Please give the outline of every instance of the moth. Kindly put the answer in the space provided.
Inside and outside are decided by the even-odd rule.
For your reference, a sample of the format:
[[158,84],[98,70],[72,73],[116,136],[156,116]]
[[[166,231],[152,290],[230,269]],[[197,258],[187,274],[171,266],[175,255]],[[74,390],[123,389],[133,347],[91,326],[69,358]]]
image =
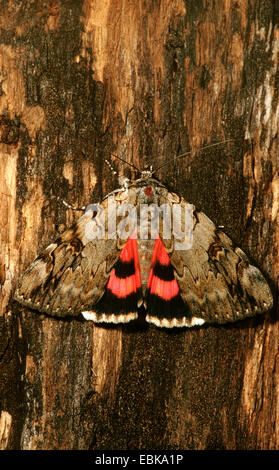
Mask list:
[[88,206],[87,210],[71,228],[67,230],[45,249],[42,253],[27,269],[18,284],[14,297],[20,304],[55,317],[77,316],[82,314],[85,319],[98,323],[126,323],[136,319],[144,307],[146,321],[160,327],[190,327],[210,323],[228,323],[265,312],[272,308],[273,298],[268,284],[259,270],[251,264],[243,251],[233,243],[229,237],[215,226],[210,219],[179,195],[169,191],[162,183],[153,177],[154,171],[143,171],[141,177],[134,181],[125,180],[123,187],[107,195],[97,207]]

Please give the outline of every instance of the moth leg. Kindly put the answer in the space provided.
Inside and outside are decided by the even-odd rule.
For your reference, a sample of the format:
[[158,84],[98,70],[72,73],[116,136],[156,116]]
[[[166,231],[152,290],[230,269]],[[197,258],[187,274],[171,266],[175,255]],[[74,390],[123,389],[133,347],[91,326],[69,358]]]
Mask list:
[[77,211],[85,211],[86,207],[87,206],[77,207],[76,207],[67,203],[65,200],[62,200],[62,202],[65,206],[66,207],[69,209],[71,209]]

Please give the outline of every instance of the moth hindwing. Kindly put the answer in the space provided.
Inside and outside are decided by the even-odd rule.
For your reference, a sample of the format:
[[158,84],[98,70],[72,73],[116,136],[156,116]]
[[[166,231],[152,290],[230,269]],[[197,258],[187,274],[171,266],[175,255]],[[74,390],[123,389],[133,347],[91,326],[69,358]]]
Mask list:
[[233,244],[229,237],[219,230],[207,216],[176,194],[168,192],[167,188],[148,174],[144,174],[140,179],[129,183],[125,182],[125,187],[111,193],[97,206],[97,212],[90,207],[71,229],[66,231],[39,256],[27,269],[18,284],[14,297],[20,303],[35,310],[59,317],[82,314],[86,319],[96,322],[125,323],[137,318],[140,305],[144,306],[146,313],[146,321],[161,327],[189,327],[206,323],[226,323],[253,316],[271,309],[273,300],[269,286],[260,271],[250,263],[244,252]]

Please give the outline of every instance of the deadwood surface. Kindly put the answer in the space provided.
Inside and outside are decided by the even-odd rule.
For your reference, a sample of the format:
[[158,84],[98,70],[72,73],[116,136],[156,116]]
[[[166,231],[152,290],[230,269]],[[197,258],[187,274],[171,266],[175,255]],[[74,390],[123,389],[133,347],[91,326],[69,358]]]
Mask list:
[[[279,5],[277,0],[218,0],[214,2],[191,0],[165,0],[132,2],[128,0],[48,0],[44,2],[2,0],[0,11],[0,281],[0,449],[279,449],[279,421],[278,326],[276,311],[276,292],[278,273],[278,207],[279,203],[278,146],[279,103],[278,98]],[[270,315],[229,325],[177,331],[164,331],[151,326],[134,326],[103,328],[84,321],[51,319],[20,307],[9,299],[18,277],[39,251],[80,215],[61,205],[61,198],[77,206],[97,201],[117,185],[104,161],[112,151],[142,168],[146,158],[155,166],[163,163],[176,154],[226,139],[235,139],[232,143],[189,156],[163,169],[159,177],[174,190],[199,207],[217,224],[224,225],[226,233],[245,251],[271,282],[275,295],[275,309]],[[114,162],[123,173],[125,167]]]

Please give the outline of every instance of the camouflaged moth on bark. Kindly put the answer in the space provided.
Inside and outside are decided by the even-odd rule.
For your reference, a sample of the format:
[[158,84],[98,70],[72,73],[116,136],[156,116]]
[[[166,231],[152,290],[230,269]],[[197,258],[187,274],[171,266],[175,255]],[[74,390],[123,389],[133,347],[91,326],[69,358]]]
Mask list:
[[[133,182],[126,181],[124,187],[108,195],[97,207],[89,208],[73,227],[66,231],[53,243],[29,266],[19,282],[14,297],[20,304],[56,317],[76,316],[82,314],[84,318],[95,322],[126,323],[137,318],[140,306],[145,306],[146,321],[161,327],[190,327],[207,323],[223,323],[237,321],[272,309],[273,299],[269,286],[260,271],[250,263],[244,252],[239,248],[204,214],[198,211],[177,194],[169,192],[166,187],[154,178],[152,172],[143,172],[141,178]],[[189,222],[189,213],[192,217],[191,230],[177,238],[174,228]],[[117,208],[117,226],[112,223],[114,215],[111,211],[111,198]],[[140,227],[143,206],[149,214]],[[165,224],[166,211],[173,221]],[[127,225],[127,206],[130,211],[129,221]]]

